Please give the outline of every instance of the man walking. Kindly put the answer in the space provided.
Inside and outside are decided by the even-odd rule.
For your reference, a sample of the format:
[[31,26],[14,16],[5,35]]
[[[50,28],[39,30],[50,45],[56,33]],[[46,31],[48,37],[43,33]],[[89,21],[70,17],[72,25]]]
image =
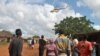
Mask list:
[[15,34],[16,32],[16,37],[12,39],[12,40],[9,46],[9,56],[23,56],[21,55],[22,51],[23,43],[21,36],[22,36],[22,33],[20,29],[16,29]]
[[91,52],[93,48],[92,49],[92,45],[91,42],[87,41],[87,37],[88,36],[84,35],[79,38],[83,39],[78,43],[77,47],[78,49],[79,56],[91,56]]
[[43,56],[44,50],[46,43],[46,41],[44,39],[44,34],[43,36],[42,34],[41,39],[39,39],[39,56]]
[[55,43],[57,47],[58,51],[58,56],[70,56],[71,46],[71,44],[69,38],[67,38],[67,35],[66,37],[63,31],[59,31],[59,37],[56,39]]

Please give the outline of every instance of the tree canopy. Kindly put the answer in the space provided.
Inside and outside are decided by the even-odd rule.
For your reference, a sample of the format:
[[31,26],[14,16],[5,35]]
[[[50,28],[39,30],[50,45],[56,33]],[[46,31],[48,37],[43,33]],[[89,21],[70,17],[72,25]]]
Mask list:
[[68,17],[64,18],[61,22],[60,20],[60,23],[55,23],[55,24],[54,28],[55,27],[54,31],[55,29],[55,34],[58,34],[61,29],[65,34],[70,34],[83,33],[87,33],[97,31],[93,28],[92,24],[93,26],[94,23],[90,21],[90,20],[85,17],[87,16],[82,16],[84,17]]
[[38,35],[34,35],[33,38],[39,38],[39,36]]

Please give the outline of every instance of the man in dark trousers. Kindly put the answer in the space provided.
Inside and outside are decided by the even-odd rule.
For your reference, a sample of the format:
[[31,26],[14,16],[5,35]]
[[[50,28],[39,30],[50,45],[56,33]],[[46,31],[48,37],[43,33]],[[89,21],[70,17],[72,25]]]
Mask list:
[[46,41],[44,39],[44,34],[43,36],[42,34],[41,39],[39,39],[39,56],[43,56],[44,50],[46,43]]
[[35,45],[34,40],[34,39],[33,37],[31,45],[32,49],[34,48],[34,43]]
[[16,29],[15,34],[16,32],[16,37],[12,39],[12,40],[9,46],[9,56],[21,56],[23,44],[23,41],[21,37],[22,35],[22,33],[20,29]]

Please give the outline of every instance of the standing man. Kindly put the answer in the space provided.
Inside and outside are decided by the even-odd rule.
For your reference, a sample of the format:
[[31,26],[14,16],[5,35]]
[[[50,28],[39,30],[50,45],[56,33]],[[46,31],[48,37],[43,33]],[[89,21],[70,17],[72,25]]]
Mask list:
[[67,35],[66,37],[63,31],[59,31],[59,37],[56,39],[55,43],[57,47],[58,51],[58,56],[70,56],[71,48],[71,44],[69,38],[67,38]]
[[13,39],[12,40],[9,46],[9,56],[22,56],[21,53],[22,53],[23,41],[21,35],[22,37],[22,34],[21,29],[16,29],[15,34],[16,32],[16,37]]
[[34,47],[35,42],[34,44],[34,38],[33,38],[31,44],[33,50]]
[[44,50],[46,43],[46,41],[44,39],[44,34],[43,36],[42,34],[41,39],[39,39],[39,56],[43,56]]
[[88,36],[84,35],[79,38],[83,39],[78,43],[77,47],[78,49],[79,56],[91,56],[92,48],[93,50],[91,42],[87,41],[87,37]]

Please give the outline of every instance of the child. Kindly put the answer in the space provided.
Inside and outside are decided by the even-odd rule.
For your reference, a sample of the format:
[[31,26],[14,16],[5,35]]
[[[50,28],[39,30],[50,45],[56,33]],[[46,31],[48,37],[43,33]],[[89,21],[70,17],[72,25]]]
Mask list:
[[49,42],[46,46],[46,56],[57,56],[57,50],[56,46],[53,42],[53,40],[49,40]]

